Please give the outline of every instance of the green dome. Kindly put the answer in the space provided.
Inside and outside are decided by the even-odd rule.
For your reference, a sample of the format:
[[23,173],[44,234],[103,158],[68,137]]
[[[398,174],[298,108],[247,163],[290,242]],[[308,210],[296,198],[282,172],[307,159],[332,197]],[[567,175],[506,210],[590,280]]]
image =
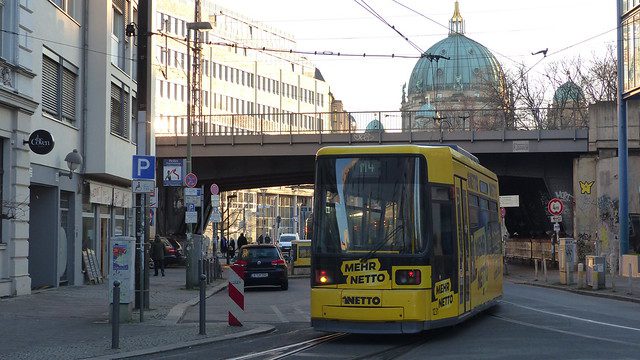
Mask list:
[[460,33],[451,33],[448,37],[436,43],[427,50],[424,54],[444,56],[450,59],[429,60],[428,56],[420,58],[413,69],[409,82],[408,89],[409,96],[423,94],[434,89],[434,83],[437,89],[441,89],[460,92],[485,85],[489,82],[493,86],[499,86],[503,74],[502,69],[498,61],[486,47]]
[[432,118],[436,116],[436,110],[435,108],[432,104],[428,103],[424,103],[416,113],[416,116],[419,117]]
[[458,0],[456,1],[453,15],[449,23],[449,33],[448,37],[438,42],[429,48],[417,62],[411,74],[408,86],[408,94],[410,99],[417,95],[422,98],[427,97],[433,89],[449,91],[456,93],[470,90],[485,88],[486,84],[500,89],[504,79],[504,74],[498,61],[486,47],[464,35],[465,31],[465,22],[460,12]]
[[365,132],[377,132],[381,130],[384,131],[384,128],[382,124],[379,120],[375,119],[373,119],[366,127]]
[[554,94],[553,101],[557,104],[565,104],[570,101],[580,103],[585,101],[585,97],[583,92],[581,88],[576,84],[570,80],[559,86]]

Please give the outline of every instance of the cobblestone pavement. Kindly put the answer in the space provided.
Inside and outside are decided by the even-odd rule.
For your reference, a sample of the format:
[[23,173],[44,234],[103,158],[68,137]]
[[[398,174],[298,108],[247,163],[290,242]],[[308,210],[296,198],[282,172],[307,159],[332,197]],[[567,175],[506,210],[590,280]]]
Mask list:
[[[185,309],[197,302],[198,290],[185,290],[185,268],[167,268],[165,277],[150,277],[150,309],[145,311],[143,324],[138,322],[139,313],[134,311],[131,322],[120,324],[120,349],[111,351],[111,326],[109,316],[107,284],[62,287],[34,292],[32,295],[0,299],[0,359],[67,359],[90,358],[102,355],[123,356],[124,352],[169,346],[173,348],[184,346],[192,342],[207,342],[226,336],[241,335],[249,331],[270,331],[269,327],[258,325],[233,328],[224,323],[208,323],[206,336],[198,335],[198,324],[176,324],[177,321],[164,321],[172,308]],[[208,286],[209,294],[214,289],[223,289],[226,280],[218,280]]]

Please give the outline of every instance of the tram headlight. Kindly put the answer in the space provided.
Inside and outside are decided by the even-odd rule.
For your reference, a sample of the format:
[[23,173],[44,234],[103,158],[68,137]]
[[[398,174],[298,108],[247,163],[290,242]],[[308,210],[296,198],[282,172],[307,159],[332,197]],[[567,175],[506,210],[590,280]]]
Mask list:
[[332,278],[327,270],[316,270],[315,275],[315,283],[319,285],[327,285],[332,283]]
[[419,285],[421,282],[421,271],[416,269],[408,269],[406,270],[397,270],[395,274],[395,281],[397,285]]

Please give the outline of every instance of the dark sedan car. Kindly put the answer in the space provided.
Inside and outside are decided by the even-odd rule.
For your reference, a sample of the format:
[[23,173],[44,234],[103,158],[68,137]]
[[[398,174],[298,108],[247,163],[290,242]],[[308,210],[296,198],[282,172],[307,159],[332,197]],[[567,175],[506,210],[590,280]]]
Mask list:
[[250,244],[242,247],[237,260],[235,263],[245,268],[245,286],[260,286],[269,285],[278,286],[283,290],[288,290],[287,266],[282,254],[275,244]]

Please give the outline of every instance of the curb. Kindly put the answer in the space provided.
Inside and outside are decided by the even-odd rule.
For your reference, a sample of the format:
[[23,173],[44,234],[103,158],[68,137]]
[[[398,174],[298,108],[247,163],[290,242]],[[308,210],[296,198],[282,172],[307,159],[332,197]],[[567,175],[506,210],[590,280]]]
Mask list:
[[565,291],[588,296],[606,298],[614,300],[638,303],[640,304],[640,299],[632,297],[607,293],[599,293],[597,292],[579,289],[569,288],[557,285],[538,283],[523,281],[511,281],[513,284],[526,285],[552,289]]
[[[199,303],[199,295],[189,300],[182,303],[177,304],[173,306],[167,315],[163,322],[171,325],[175,325],[179,323],[185,315],[188,308],[194,306]],[[229,285],[226,281],[206,291],[205,297],[208,298],[221,291],[225,289]]]
[[261,325],[254,329],[236,333],[224,335],[216,338],[206,338],[184,342],[179,344],[169,345],[146,349],[136,350],[91,358],[101,360],[120,359],[154,354],[196,346],[209,344],[229,340],[255,335],[267,333],[273,331],[276,327],[269,325]]

